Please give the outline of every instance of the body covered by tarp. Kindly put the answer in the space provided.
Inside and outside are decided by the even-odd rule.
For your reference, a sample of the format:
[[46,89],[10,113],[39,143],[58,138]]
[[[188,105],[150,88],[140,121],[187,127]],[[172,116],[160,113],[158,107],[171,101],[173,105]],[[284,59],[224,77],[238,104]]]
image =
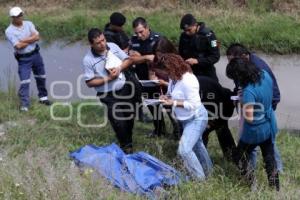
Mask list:
[[76,164],[80,166],[90,167],[96,170],[113,184],[123,190],[137,194],[143,194],[148,196],[152,196],[153,190],[157,187],[170,186],[179,184],[181,177],[180,173],[173,168],[154,157],[144,152],[140,152],[126,155],[115,143],[107,146],[99,147],[92,145],[87,145],[71,153],[70,156],[74,159]]

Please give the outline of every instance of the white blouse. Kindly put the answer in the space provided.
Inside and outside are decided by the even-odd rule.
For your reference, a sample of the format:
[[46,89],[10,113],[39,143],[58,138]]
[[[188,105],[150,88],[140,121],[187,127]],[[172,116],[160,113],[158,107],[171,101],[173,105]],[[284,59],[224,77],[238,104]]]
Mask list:
[[174,100],[183,100],[183,103],[184,107],[175,107],[174,110],[177,119],[181,120],[185,120],[191,118],[195,114],[197,109],[202,105],[201,101],[199,91],[200,88],[199,83],[195,75],[189,72],[186,72],[182,77],[182,79],[177,81],[171,80],[169,81],[168,90],[168,94],[172,96],[170,97]]

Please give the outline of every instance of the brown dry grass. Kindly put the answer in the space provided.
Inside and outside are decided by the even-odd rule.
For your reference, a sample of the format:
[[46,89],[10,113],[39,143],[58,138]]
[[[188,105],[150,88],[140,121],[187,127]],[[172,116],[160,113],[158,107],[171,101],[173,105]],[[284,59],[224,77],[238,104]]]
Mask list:
[[[142,10],[155,10],[159,9],[176,10],[186,9],[197,10],[200,8],[214,8],[218,7],[222,9],[238,8],[249,9],[254,9],[250,2],[245,0],[167,0],[163,1],[159,0],[133,0],[129,1],[121,0],[90,0],[86,1],[82,0],[25,0],[27,1],[19,0],[10,1],[8,0],[0,0],[0,8],[7,10],[11,7],[17,5],[22,7],[26,7],[30,11],[54,11],[59,9],[66,8],[83,7],[91,9],[99,9],[114,8],[123,10],[127,8]],[[267,10],[289,14],[300,14],[300,0],[288,0],[284,1],[278,0],[263,0],[256,3],[254,7],[264,6],[266,10]]]
[[278,0],[274,0],[274,1],[272,5],[274,10],[275,10],[286,13],[293,13],[300,14],[300,1],[298,0],[288,0],[284,1]]

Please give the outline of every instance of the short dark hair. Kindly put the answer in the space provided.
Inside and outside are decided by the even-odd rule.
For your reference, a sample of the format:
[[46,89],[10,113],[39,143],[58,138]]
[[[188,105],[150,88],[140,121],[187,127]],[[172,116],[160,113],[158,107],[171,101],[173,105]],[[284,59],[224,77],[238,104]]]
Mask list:
[[180,27],[183,31],[184,30],[189,27],[196,24],[197,22],[197,21],[193,15],[191,14],[186,14],[181,18]]
[[115,12],[111,14],[110,19],[110,24],[121,27],[122,26],[126,23],[126,17],[122,14],[118,12]]
[[96,38],[102,35],[103,33],[100,29],[96,28],[91,28],[88,33],[88,39],[91,44],[93,44],[95,38]]
[[134,19],[132,23],[132,27],[135,28],[140,25],[144,26],[142,27],[147,27],[148,25],[146,19],[145,19],[142,17],[138,17]]
[[250,51],[243,45],[239,43],[233,43],[227,48],[226,53],[227,56],[232,56],[238,58],[236,57],[241,57],[243,54],[250,55]]
[[226,68],[226,76],[239,84],[243,87],[244,87],[251,83],[253,84],[258,82],[260,81],[262,72],[261,69],[257,68],[254,64],[241,58],[233,58],[229,63]]

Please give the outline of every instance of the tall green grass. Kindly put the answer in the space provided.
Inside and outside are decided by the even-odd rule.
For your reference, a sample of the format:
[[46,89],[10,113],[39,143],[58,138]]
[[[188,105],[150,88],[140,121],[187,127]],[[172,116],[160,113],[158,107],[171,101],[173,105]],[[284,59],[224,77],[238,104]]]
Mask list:
[[[72,163],[68,156],[69,152],[87,144],[105,145],[116,141],[112,128],[108,125],[103,128],[84,128],[79,126],[77,122],[77,109],[80,102],[72,104],[74,111],[70,120],[62,121],[53,120],[50,116],[50,108],[38,104],[35,99],[29,113],[21,114],[15,105],[18,98],[7,94],[0,93],[0,110],[10,114],[0,113],[1,123],[9,121],[15,122],[15,125],[9,127],[4,136],[0,136],[0,199],[79,199],[144,199],[141,197],[122,192],[115,188],[95,172],[89,169],[81,171]],[[258,168],[256,172],[258,180],[258,188],[257,192],[251,192],[239,175],[234,165],[224,160],[214,132],[211,135],[208,150],[214,163],[214,173],[204,182],[186,182],[176,187],[167,189],[168,199],[230,199],[234,200],[247,199],[298,199],[300,192],[300,171],[298,170],[300,162],[300,137],[283,130],[278,137],[277,142],[284,164],[284,174],[280,175],[281,185],[281,192],[275,192],[268,187],[261,156],[259,158]],[[183,166],[176,155],[177,143],[170,134],[161,138],[147,138],[144,134],[152,129],[152,124],[144,124],[136,121],[134,132],[134,146],[136,151],[145,151],[184,172]],[[82,111],[82,118],[85,123],[89,119],[96,119],[90,123],[96,123],[103,119],[100,109],[85,107]],[[69,115],[69,109],[59,108],[59,112],[55,112],[56,117]],[[171,132],[171,125],[167,124],[169,132]]]
[[[113,11],[120,10],[127,16],[127,23],[124,28],[129,35],[133,34],[131,23],[134,18],[138,16],[143,16],[148,20],[151,27],[154,31],[159,32],[171,39],[173,42],[178,43],[180,32],[179,25],[180,19],[184,13],[190,12],[194,14],[199,21],[203,21],[214,30],[221,43],[223,51],[231,42],[241,42],[255,50],[260,50],[267,53],[277,53],[281,54],[296,53],[300,53],[300,35],[295,33],[300,32],[300,23],[298,15],[289,15],[281,12],[265,11],[260,12],[254,9],[234,8],[225,9],[217,6],[204,7],[198,6],[189,10],[189,9],[164,7],[155,9],[132,8],[128,6],[123,8],[95,10],[85,6],[69,9],[58,8],[55,10],[51,10],[28,12],[27,18],[33,21],[36,25],[44,40],[51,41],[61,39],[71,41],[86,40],[87,31],[92,27],[98,27],[103,29],[104,25],[108,22],[109,16]],[[0,13],[0,33],[4,40],[4,31],[9,23],[9,19],[3,9]],[[260,5],[255,4],[257,8]]]

